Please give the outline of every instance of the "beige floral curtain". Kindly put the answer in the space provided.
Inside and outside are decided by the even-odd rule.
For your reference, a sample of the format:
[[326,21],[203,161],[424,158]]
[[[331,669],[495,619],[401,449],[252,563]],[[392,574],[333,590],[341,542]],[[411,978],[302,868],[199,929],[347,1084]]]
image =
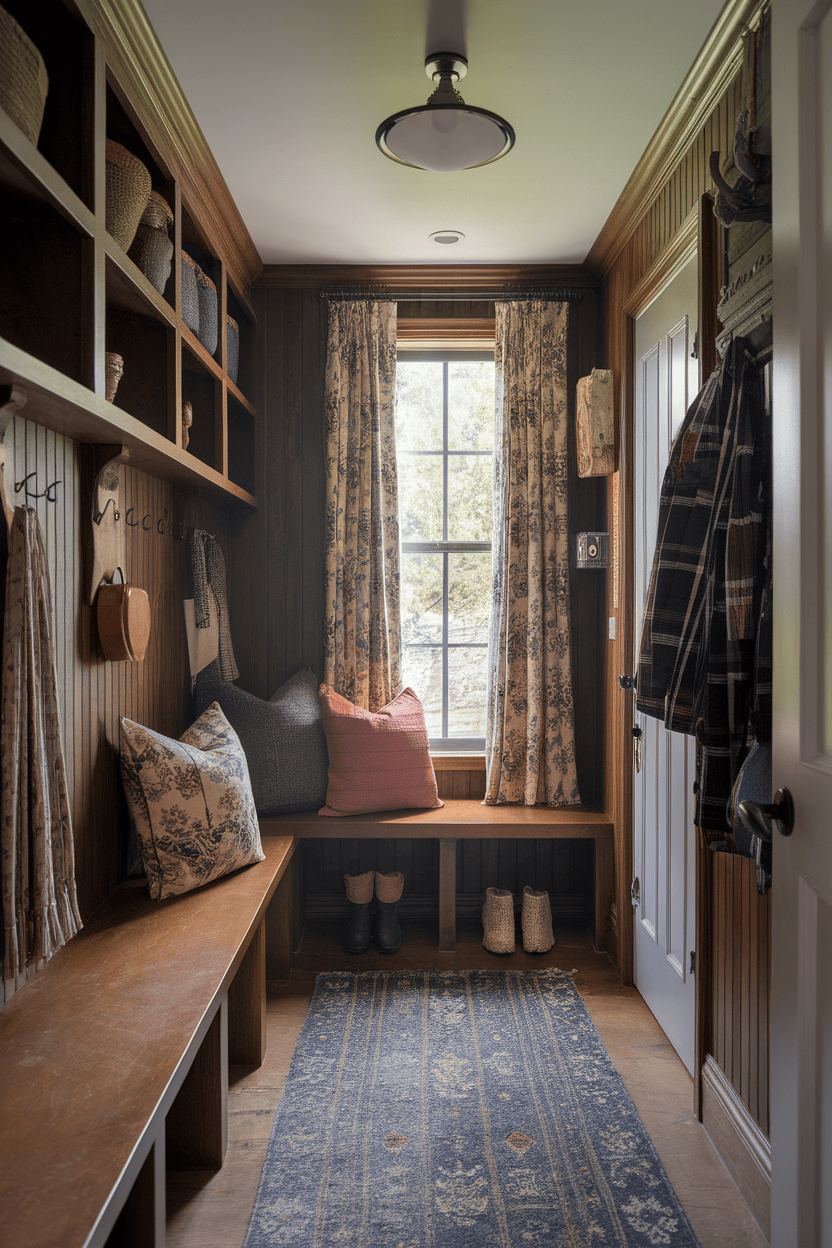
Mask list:
[[65,779],[51,633],[51,607],[46,559],[37,516],[32,509],[15,509],[7,563],[2,682],[0,833],[4,935],[4,1000],[26,979],[28,969],[51,956],[82,927],[76,899],[73,833]]
[[494,473],[495,509],[493,552],[493,602],[488,651],[489,676],[486,737],[486,804],[521,803],[555,806],[580,803],[576,771],[570,652],[567,498],[567,401],[566,378],[568,304],[534,300],[496,304],[496,427]]
[[331,301],[329,311],[326,377],[326,489],[325,682],[357,705],[375,712],[400,692],[400,569],[394,410],[396,359],[396,305],[391,302],[361,301]]

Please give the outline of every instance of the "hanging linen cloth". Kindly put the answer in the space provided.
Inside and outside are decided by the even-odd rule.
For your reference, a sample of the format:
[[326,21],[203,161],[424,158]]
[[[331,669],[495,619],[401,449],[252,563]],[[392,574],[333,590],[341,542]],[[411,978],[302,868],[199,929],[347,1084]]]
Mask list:
[[[770,469],[764,405],[755,359],[744,339],[736,337],[690,407],[673,444],[661,491],[657,541],[643,621],[636,689],[636,709],[662,720],[668,729],[695,735],[701,748],[695,821],[710,840],[730,832],[725,809],[750,742],[750,715],[755,706],[764,719],[770,718],[771,620],[764,593],[770,574],[768,479]],[[761,722],[758,726],[766,734],[771,726]]]
[[533,301],[496,303],[496,418],[494,472],[494,538],[492,546],[492,611],[489,634],[486,745],[486,804],[520,803],[555,806],[580,803],[575,757],[571,666],[567,502],[567,355],[568,303]]
[[66,785],[51,635],[51,599],[45,553],[37,515],[33,509],[16,508],[9,538],[3,642],[2,713],[0,718],[2,790],[0,797],[0,845],[2,852],[2,895],[4,934],[4,1000],[26,979],[27,970],[42,959],[48,959],[82,927],[76,896],[73,832]]
[[325,401],[326,441],[325,522],[325,648],[324,681],[347,699],[370,711],[377,711],[400,692],[400,572],[397,473],[395,443],[396,305],[388,301],[332,301],[329,306]]
[[191,551],[194,615],[196,629],[209,630],[215,634],[215,640],[219,675],[224,682],[233,682],[239,675],[232,644],[227,600],[226,567],[222,549],[214,537],[203,529],[194,529],[191,542]]

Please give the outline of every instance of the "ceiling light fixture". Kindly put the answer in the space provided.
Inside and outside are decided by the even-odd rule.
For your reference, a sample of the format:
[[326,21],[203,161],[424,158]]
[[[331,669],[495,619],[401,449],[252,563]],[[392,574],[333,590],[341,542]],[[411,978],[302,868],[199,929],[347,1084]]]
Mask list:
[[401,164],[432,171],[454,172],[487,164],[505,155],[514,146],[515,136],[512,126],[493,112],[466,104],[454,84],[466,75],[468,66],[465,57],[455,53],[433,53],[425,62],[426,74],[438,85],[425,105],[401,111],[387,118],[376,130],[376,143],[385,155]]
[[466,237],[461,231],[452,229],[437,230],[429,235],[430,239],[436,243],[446,245],[455,244]]

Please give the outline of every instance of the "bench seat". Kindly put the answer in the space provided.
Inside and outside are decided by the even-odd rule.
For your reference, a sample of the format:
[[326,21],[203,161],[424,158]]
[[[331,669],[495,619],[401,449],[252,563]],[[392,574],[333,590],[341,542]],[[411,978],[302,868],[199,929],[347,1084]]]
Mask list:
[[220,1168],[226,1151],[228,1061],[259,1066],[265,1052],[265,913],[295,853],[297,841],[288,834],[267,839],[264,860],[180,897],[153,902],[145,886],[125,885],[111,894],[79,933],[0,1010],[0,1204],[3,1210],[3,1242],[34,1248],[99,1248],[123,1214],[111,1242],[164,1244],[165,1169]]
[[439,839],[439,950],[451,952],[456,949],[456,845],[459,838],[548,838],[552,839],[591,838],[595,845],[595,948],[605,949],[607,919],[614,895],[613,821],[599,808],[587,806],[558,807],[506,805],[486,806],[478,800],[467,798],[444,798],[444,807],[430,810],[403,810],[336,817],[320,816],[314,811],[260,819],[261,836],[288,834],[298,839],[425,837]]

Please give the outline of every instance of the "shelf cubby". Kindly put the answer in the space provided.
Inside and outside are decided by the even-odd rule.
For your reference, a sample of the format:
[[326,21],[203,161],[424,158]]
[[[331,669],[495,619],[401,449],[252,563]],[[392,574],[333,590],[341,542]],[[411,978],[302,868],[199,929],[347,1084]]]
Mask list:
[[175,332],[155,319],[109,304],[106,319],[106,350],[120,355],[123,360],[123,372],[114,401],[114,406],[130,414],[153,431],[165,437],[169,436],[170,390],[171,362],[175,348]]
[[236,389],[241,397],[250,395],[253,391],[252,364],[254,352],[254,339],[256,324],[253,313],[247,304],[237,294],[232,284],[227,282],[227,314],[236,321],[239,329],[239,362]]
[[91,343],[85,331],[85,284],[91,243],[49,205],[39,204],[35,215],[26,215],[17,195],[5,194],[0,211],[0,336],[76,381],[84,383],[90,381],[92,366]]
[[4,6],[37,47],[44,60],[49,81],[43,120],[37,147],[45,159],[90,210],[94,209],[93,193],[94,137],[92,119],[93,76],[88,71],[92,64],[94,40],[86,25],[59,0],[34,3],[30,0],[4,0]]
[[183,347],[182,358],[182,400],[191,402],[193,409],[193,422],[191,427],[187,451],[208,466],[221,471],[221,454],[222,395],[220,382],[187,347]]

